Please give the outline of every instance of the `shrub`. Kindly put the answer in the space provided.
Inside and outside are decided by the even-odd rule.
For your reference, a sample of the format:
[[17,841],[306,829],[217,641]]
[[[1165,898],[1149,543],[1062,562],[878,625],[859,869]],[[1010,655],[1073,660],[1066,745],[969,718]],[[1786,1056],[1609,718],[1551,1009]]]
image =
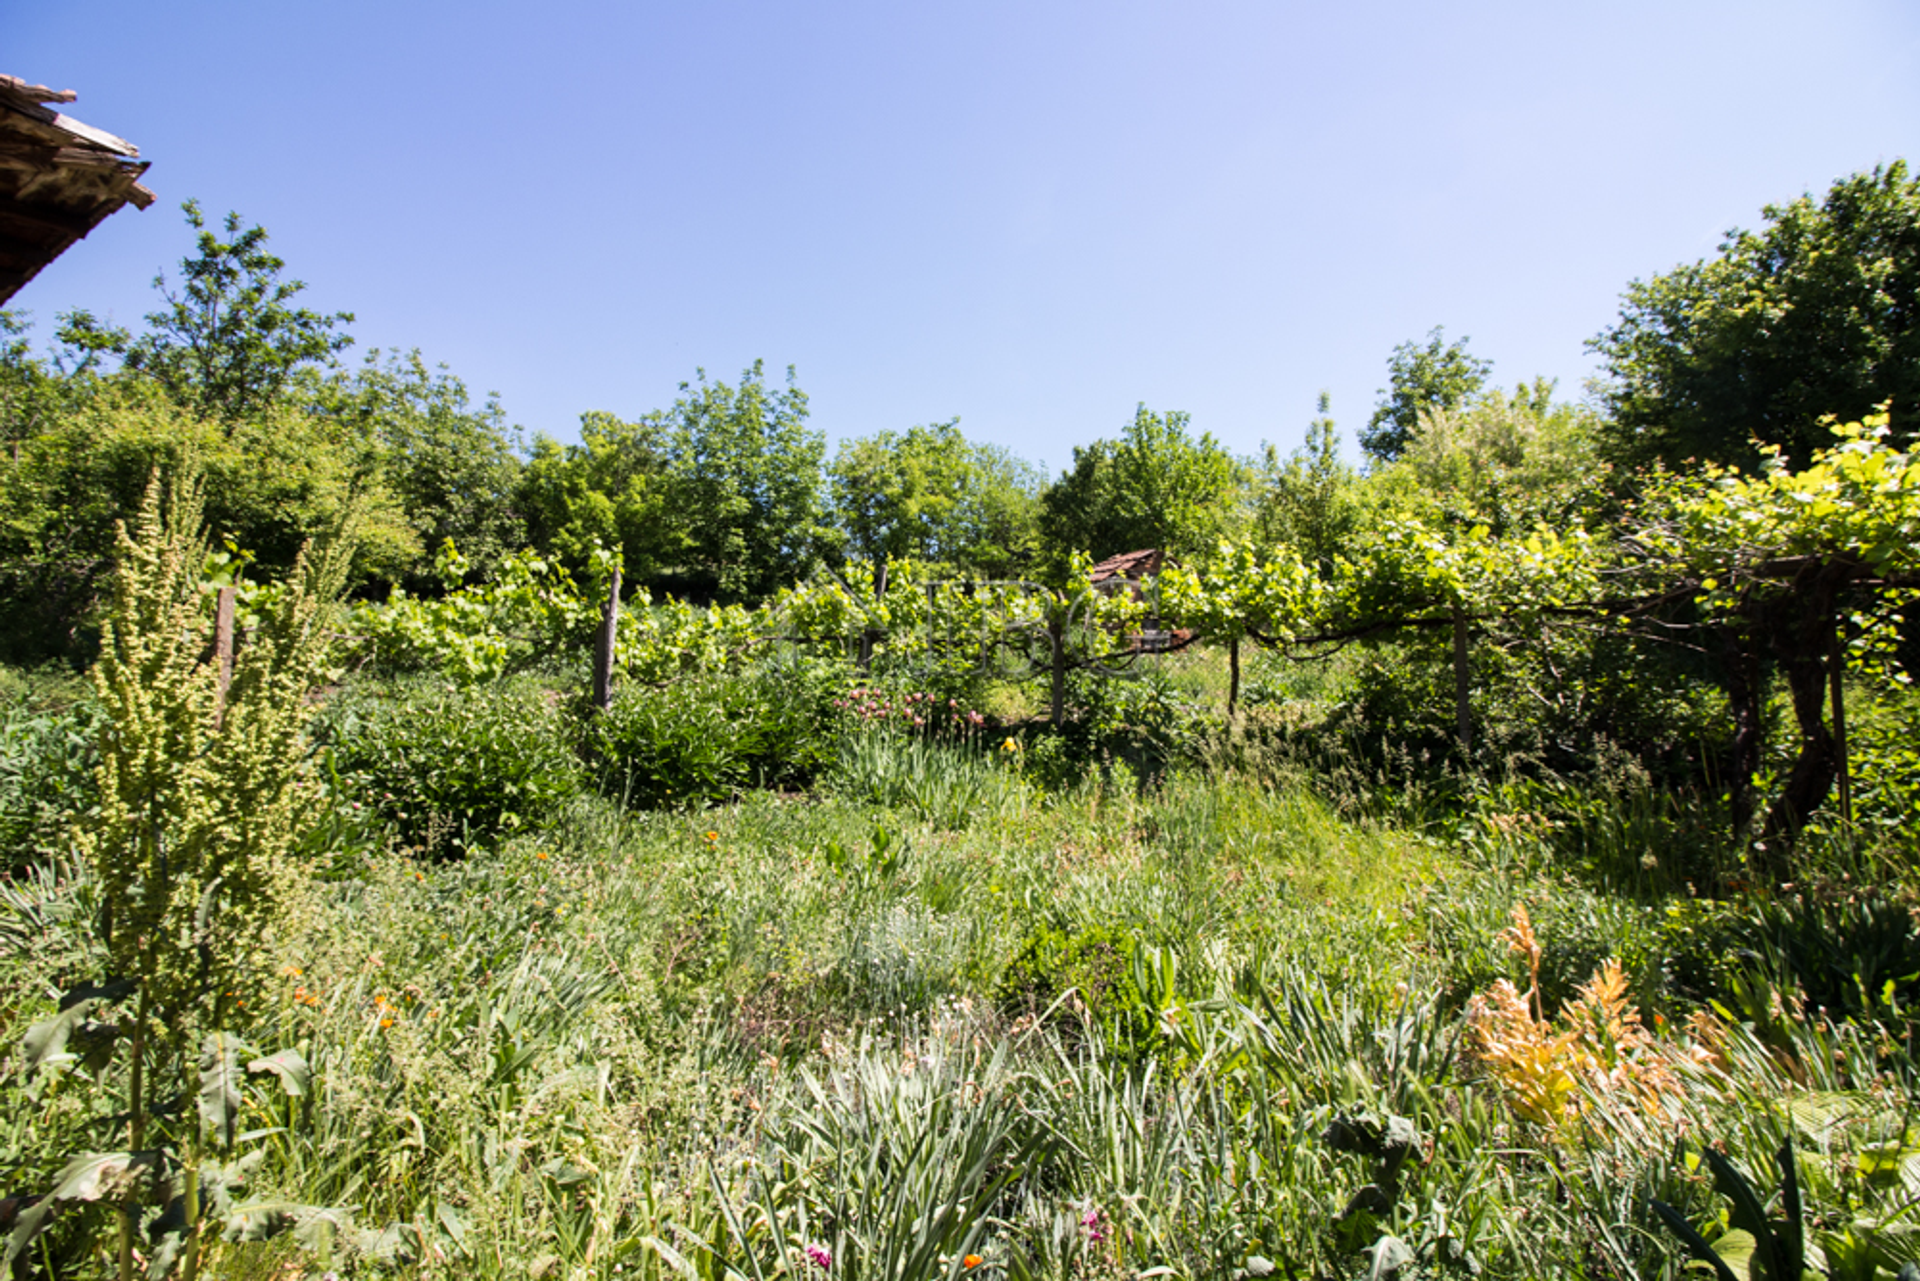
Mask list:
[[763,730],[751,708],[735,696],[735,680],[724,677],[692,677],[667,688],[623,690],[608,711],[592,716],[584,737],[602,789],[633,808],[652,809],[725,803],[747,786],[753,777],[752,762],[763,750]]
[[797,653],[779,654],[741,673],[691,675],[663,688],[631,687],[619,690],[609,711],[591,717],[584,736],[588,754],[598,764],[600,785],[608,794],[634,808],[655,809],[724,803],[750,787],[804,786],[831,763],[834,751],[832,700],[843,674],[841,663]]
[[1022,804],[1026,788],[1011,765],[1003,765],[980,751],[882,732],[853,734],[842,740],[828,786],[837,793],[861,802],[909,812],[936,829],[961,831],[981,816],[999,817]]
[[341,698],[327,709],[323,734],[339,800],[372,808],[390,823],[402,845],[434,857],[463,857],[472,845],[531,828],[558,812],[580,789],[580,769],[565,740],[562,721],[548,692],[530,683],[501,683],[458,690],[435,683],[410,682],[368,687]]
[[32,859],[53,853],[73,821],[91,804],[98,793],[93,780],[97,710],[92,704],[83,704],[66,712],[31,714],[18,710],[0,712],[0,866],[14,872]]
[[1104,1051],[1129,1061],[1147,1056],[1159,1040],[1157,1011],[1142,993],[1135,976],[1137,939],[1110,926],[1093,925],[1071,933],[1050,922],[1028,934],[994,988],[995,1004],[1006,1017],[1036,1019],[1049,1016],[1062,1030],[1070,1030],[1083,1010],[1087,1026],[1098,1030]]

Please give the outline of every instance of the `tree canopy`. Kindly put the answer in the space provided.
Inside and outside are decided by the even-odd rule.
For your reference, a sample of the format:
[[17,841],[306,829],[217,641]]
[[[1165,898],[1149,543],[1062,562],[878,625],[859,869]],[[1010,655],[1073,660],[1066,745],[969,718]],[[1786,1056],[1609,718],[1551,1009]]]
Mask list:
[[1618,322],[1589,342],[1605,363],[1608,448],[1622,462],[1680,465],[1689,460],[1751,466],[1769,444],[1800,465],[1828,443],[1822,419],[1857,420],[1887,404],[1896,439],[1909,435],[1920,407],[1920,186],[1903,160],[1838,180],[1817,204],[1811,196],[1765,208],[1761,231],[1730,231],[1715,256],[1629,285]]
[[1452,410],[1481,390],[1491,369],[1491,362],[1479,359],[1466,352],[1467,338],[1451,343],[1446,342],[1443,327],[1435,326],[1424,345],[1411,341],[1396,346],[1389,359],[1389,386],[1378,391],[1381,398],[1360,437],[1360,444],[1369,457],[1378,462],[1390,462],[1401,454],[1414,433],[1422,410]]
[[1210,549],[1233,526],[1247,469],[1209,434],[1188,435],[1189,415],[1178,411],[1158,415],[1142,404],[1118,440],[1104,439],[1074,450],[1074,465],[1048,489],[1043,499],[1042,532],[1051,554],[1082,550],[1098,557],[1155,547],[1176,555],[1191,555]]
[[303,281],[283,279],[284,261],[266,249],[267,233],[261,226],[246,227],[238,213],[229,212],[224,221],[225,241],[208,226],[196,201],[183,204],[189,225],[196,231],[197,253],[180,263],[181,285],[177,290],[162,273],[153,283],[166,306],[146,316],[147,331],[139,335],[100,323],[84,309],[65,315],[59,337],[86,360],[109,354],[120,358],[126,369],[154,379],[173,399],[206,417],[228,422],[267,409],[301,370],[329,365],[353,340],[340,327],[353,321],[352,313],[321,314],[291,304],[306,287]]

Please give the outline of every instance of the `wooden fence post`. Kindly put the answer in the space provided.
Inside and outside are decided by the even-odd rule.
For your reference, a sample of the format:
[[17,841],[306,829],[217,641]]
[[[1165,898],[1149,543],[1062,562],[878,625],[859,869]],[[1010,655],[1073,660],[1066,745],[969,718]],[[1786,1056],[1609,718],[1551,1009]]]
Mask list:
[[1241,674],[1240,663],[1240,637],[1234,636],[1229,643],[1229,657],[1230,679],[1227,704],[1227,716],[1230,728],[1235,718],[1239,694]]
[[1472,747],[1472,733],[1470,691],[1470,671],[1467,616],[1464,611],[1456,607],[1453,622],[1453,657],[1455,672],[1456,728],[1462,756],[1470,755]]
[[214,651],[217,668],[216,726],[222,724],[232,678],[234,662],[236,587],[226,586],[217,590]]
[[1840,809],[1843,822],[1851,828],[1853,820],[1850,769],[1845,714],[1843,684],[1846,665],[1845,654],[1845,618],[1835,626],[1829,658],[1834,750],[1838,768],[1837,777]]
[[1049,620],[1048,629],[1051,646],[1050,723],[1056,729],[1062,724],[1064,712],[1064,682],[1066,667],[1064,637],[1064,624],[1060,619]]
[[612,680],[620,603],[621,569],[617,565],[611,569],[607,598],[600,627],[596,635],[593,680],[593,705],[600,713],[610,710],[612,694]]

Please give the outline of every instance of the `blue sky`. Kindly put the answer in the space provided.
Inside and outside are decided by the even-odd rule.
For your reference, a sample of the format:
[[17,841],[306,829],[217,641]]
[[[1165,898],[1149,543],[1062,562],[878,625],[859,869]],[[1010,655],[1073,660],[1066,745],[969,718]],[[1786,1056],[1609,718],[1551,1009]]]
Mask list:
[[1582,344],[1612,320],[1627,282],[1712,253],[1724,231],[1842,175],[1920,151],[1920,7],[1907,0],[1549,3],[946,3],[407,3],[99,3],[4,6],[0,70],[81,94],[69,113],[140,144],[159,204],[113,217],[14,298],[43,324],[77,306],[132,324],[155,304],[148,283],[191,249],[180,200],[264,224],[315,309],[355,311],[358,347],[412,347],[502,400],[513,422],[566,439],[588,408],[631,416],[667,404],[698,366],[730,381],[753,359],[796,367],[817,425],[836,439],[960,416],[963,431],[1060,470],[1077,444],[1118,433],[1138,402],[1183,411],[1235,451],[1298,444],[1323,389],[1350,444],[1374,404],[1391,347],[1443,323],[1508,382],[1546,373],[1573,394],[1594,368]]

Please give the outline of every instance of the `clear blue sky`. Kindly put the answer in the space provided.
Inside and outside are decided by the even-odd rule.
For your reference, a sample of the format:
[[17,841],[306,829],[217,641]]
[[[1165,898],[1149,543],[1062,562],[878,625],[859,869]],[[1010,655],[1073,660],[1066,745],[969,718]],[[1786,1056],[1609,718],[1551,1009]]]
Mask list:
[[1118,433],[1138,402],[1183,411],[1237,452],[1298,443],[1323,388],[1350,443],[1372,408],[1391,347],[1442,323],[1509,382],[1545,373],[1575,393],[1594,367],[1582,344],[1612,320],[1627,282],[1712,253],[1723,231],[1841,175],[1920,152],[1920,7],[1907,0],[1434,3],[786,2],[249,4],[100,0],[84,4],[5,4],[0,24],[0,70],[81,94],[69,113],[140,144],[159,204],[115,216],[15,297],[42,324],[77,306],[132,324],[154,305],[148,282],[191,249],[177,206],[185,197],[264,225],[314,308],[353,310],[359,347],[418,347],[481,391],[498,390],[513,421],[567,439],[587,408],[632,416],[668,403],[697,366],[730,380],[754,358],[797,367],[817,425],[836,439],[960,416],[964,432],[1060,470],[1075,444]]

